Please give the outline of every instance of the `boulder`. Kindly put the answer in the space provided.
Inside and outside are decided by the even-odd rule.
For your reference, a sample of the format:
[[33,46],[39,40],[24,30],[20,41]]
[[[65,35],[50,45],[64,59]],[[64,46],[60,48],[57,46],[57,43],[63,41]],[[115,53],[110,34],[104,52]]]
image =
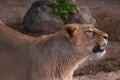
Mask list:
[[72,16],[70,16],[72,17],[64,22],[67,23],[74,23],[87,24],[92,24],[96,26],[97,26],[97,22],[96,21],[93,17],[91,11],[90,12],[89,8],[85,7],[81,7],[78,11],[77,13]]
[[33,3],[33,4],[24,17],[23,22],[24,27],[30,31],[31,32],[41,32],[52,33],[56,32],[60,30],[61,26],[63,26],[64,23],[60,17],[55,14],[54,14],[52,9],[48,7],[43,5],[44,6],[39,6],[41,5],[37,2]]
[[[42,34],[46,34],[46,33],[48,34],[53,33],[59,31],[64,24],[65,23],[72,23],[87,24],[95,24],[93,25],[97,26],[97,22],[96,21],[92,16],[91,12],[90,11],[87,7],[80,7],[78,12],[72,16],[71,15],[70,19],[66,20],[62,19],[56,14],[54,14],[54,12],[52,8],[48,7],[47,6],[43,4],[44,5],[41,5],[44,0],[41,0],[34,2],[31,7],[28,11],[24,17],[23,22],[24,27],[29,31],[32,32],[39,32],[41,33],[42,31]],[[74,3],[76,3],[76,1],[74,0],[71,1]],[[46,1],[45,3],[47,3]]]

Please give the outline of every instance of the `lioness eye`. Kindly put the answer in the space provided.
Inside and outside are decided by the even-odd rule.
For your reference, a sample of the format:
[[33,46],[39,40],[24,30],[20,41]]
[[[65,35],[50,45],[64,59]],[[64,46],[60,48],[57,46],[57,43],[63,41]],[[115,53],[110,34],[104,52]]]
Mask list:
[[88,30],[85,32],[94,32],[92,30]]
[[95,31],[89,30],[87,31],[85,32],[87,32],[95,34],[97,34]]
[[91,30],[90,30],[85,31],[89,33],[94,37],[97,33],[96,32]]

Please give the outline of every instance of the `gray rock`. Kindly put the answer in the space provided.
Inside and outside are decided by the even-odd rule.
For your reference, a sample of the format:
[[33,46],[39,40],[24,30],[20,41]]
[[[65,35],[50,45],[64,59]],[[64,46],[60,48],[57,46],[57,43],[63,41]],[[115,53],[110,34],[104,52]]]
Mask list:
[[41,5],[37,2],[36,2],[34,3],[33,4],[31,8],[30,8],[24,17],[23,22],[24,27],[27,29],[32,32],[41,32],[52,33],[56,32],[61,29],[61,26],[63,26],[64,22],[62,21],[60,17],[55,14],[54,14],[52,9],[46,6],[39,6]]
[[81,7],[77,13],[68,20],[64,22],[69,23],[74,23],[87,24],[92,24],[96,26],[97,26],[97,22],[96,21],[93,17],[90,11],[87,7]]
[[[85,7],[79,9],[79,11],[73,16],[68,20],[62,20],[58,15],[54,14],[54,12],[51,8],[44,5],[41,6],[42,1],[43,1],[45,0],[41,0],[34,2],[31,7],[28,11],[24,17],[23,22],[24,27],[31,32],[41,32],[46,34],[46,33],[48,34],[53,33],[59,31],[64,24],[65,23],[74,23],[87,24],[85,23],[90,24],[94,24],[96,26],[97,24],[95,19],[93,18],[91,13],[89,9]],[[74,2],[75,4],[75,0],[71,0]],[[48,0],[49,3],[50,0]]]

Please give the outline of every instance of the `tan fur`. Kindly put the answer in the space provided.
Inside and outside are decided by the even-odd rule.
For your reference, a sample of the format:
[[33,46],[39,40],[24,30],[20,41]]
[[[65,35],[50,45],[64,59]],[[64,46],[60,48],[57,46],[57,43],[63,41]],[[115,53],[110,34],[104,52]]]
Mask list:
[[[79,28],[79,26],[74,24],[68,24],[62,27],[64,28],[62,29],[63,33],[68,40],[72,43],[75,43],[77,39],[76,33],[77,35],[77,31]],[[71,36],[67,33],[66,29],[70,29],[75,32],[73,32],[74,37],[72,39]]]
[[[89,47],[94,47],[96,43],[96,42],[101,44],[101,45],[106,41],[108,41],[103,38],[103,35],[107,35],[107,34],[101,31],[100,31],[93,27],[90,28],[98,33],[95,37],[91,37],[90,33],[86,32],[86,30],[89,30],[87,24],[80,25],[78,24],[69,24],[64,26],[62,30],[54,34],[46,35],[41,36],[38,38],[31,37],[20,33],[8,27],[1,22],[0,23],[0,80],[72,80],[74,70],[77,69],[77,68],[79,64],[82,65],[85,61],[91,57],[91,55],[95,55]],[[69,27],[69,28],[67,31],[66,29]],[[98,40],[99,38],[100,40],[100,41]]]

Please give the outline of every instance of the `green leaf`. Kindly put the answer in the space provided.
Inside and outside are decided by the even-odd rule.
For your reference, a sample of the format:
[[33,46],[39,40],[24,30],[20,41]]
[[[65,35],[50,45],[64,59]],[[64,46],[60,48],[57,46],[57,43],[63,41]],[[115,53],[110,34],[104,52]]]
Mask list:
[[54,12],[58,15],[64,19],[68,19],[70,16],[71,15],[74,13],[76,13],[78,9],[77,6],[77,4],[72,3],[71,0],[57,0],[56,2],[52,2],[47,6],[54,8]]

